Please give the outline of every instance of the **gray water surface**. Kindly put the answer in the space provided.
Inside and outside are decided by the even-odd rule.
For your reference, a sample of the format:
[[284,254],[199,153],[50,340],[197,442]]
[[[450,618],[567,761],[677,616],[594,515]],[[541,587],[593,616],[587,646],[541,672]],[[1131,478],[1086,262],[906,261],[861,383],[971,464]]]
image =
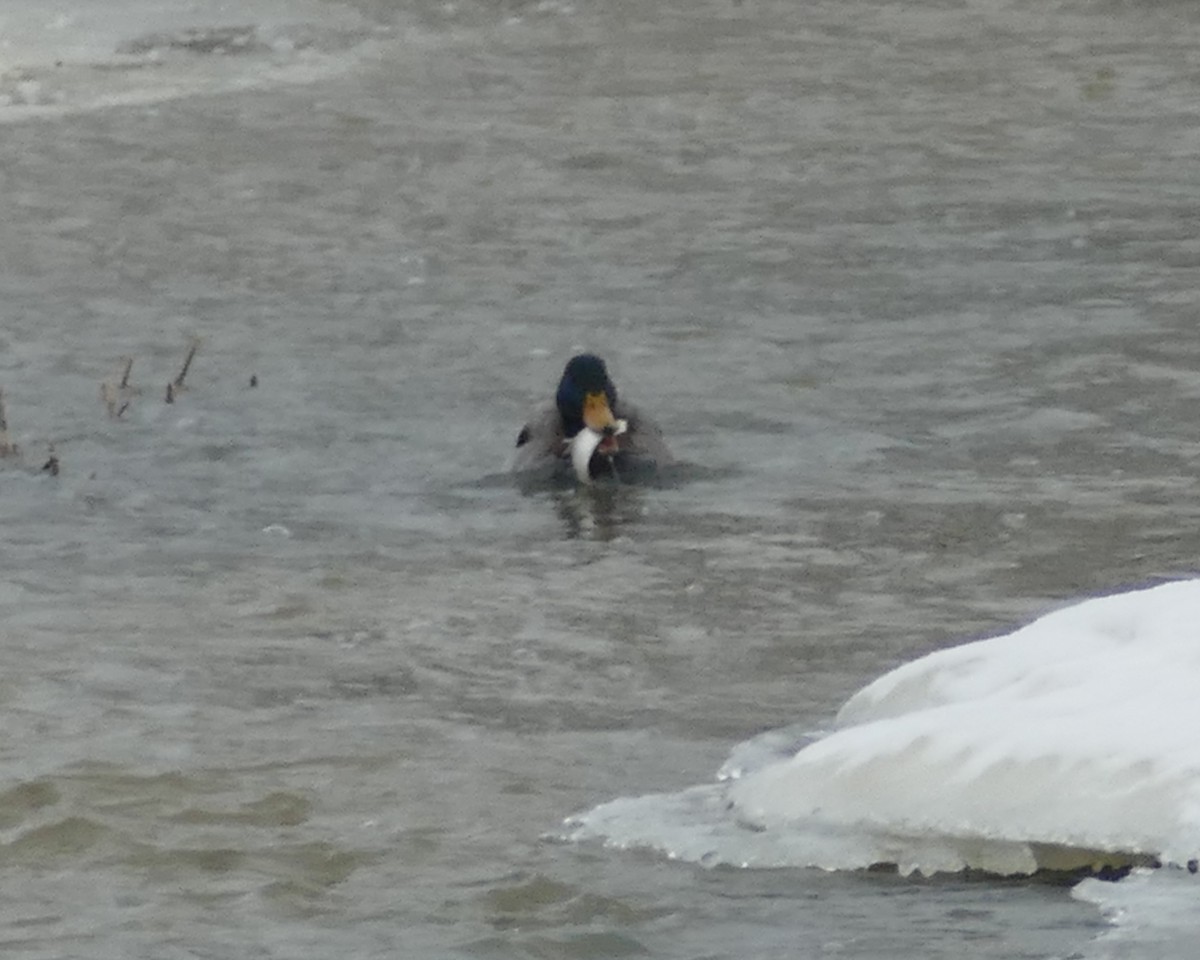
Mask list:
[[[1064,601],[1194,571],[1199,544],[1197,487],[1200,13],[1191,3],[986,0],[415,5],[366,0],[356,5],[378,30],[376,53],[323,80],[0,124],[0,382],[19,455],[2,463],[0,941],[14,957],[727,957],[996,958],[1080,956],[1103,923],[1057,884],[705,868],[552,840],[563,817],[612,797],[675,789],[710,778],[736,743],[773,726],[826,723],[847,695],[889,667],[942,645],[1008,628]],[[521,491],[503,477],[519,426],[580,346],[605,354],[621,391],[653,411],[692,473],[663,489]],[[128,409],[109,418],[99,395],[133,356]],[[162,401],[194,335],[201,345],[177,402]],[[53,443],[61,474],[40,472]]]

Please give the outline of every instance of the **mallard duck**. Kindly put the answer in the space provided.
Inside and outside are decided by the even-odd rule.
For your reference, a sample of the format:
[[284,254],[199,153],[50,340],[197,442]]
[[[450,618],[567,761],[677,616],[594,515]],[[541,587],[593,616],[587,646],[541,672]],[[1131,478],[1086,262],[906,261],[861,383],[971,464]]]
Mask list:
[[641,479],[655,475],[659,468],[673,461],[657,425],[634,406],[620,400],[602,359],[594,354],[580,354],[569,359],[558,385],[554,403],[541,410],[521,429],[516,442],[517,451],[513,466],[515,472],[547,471],[554,478],[578,477],[581,481],[610,476],[620,480]]

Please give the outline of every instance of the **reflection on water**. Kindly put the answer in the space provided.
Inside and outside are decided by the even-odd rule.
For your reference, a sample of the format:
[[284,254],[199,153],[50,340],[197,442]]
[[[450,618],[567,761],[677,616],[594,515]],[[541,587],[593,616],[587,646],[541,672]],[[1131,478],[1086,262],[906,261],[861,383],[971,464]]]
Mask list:
[[633,485],[623,484],[597,483],[589,486],[555,492],[552,496],[556,513],[562,523],[564,535],[568,540],[583,539],[605,542],[612,540],[640,521],[644,512],[643,491]]

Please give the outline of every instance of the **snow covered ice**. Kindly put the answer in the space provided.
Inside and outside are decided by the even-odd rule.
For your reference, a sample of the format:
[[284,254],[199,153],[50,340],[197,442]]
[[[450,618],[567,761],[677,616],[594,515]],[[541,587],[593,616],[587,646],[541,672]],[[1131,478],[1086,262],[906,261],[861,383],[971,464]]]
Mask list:
[[7,0],[0,8],[0,123],[100,109],[123,104],[146,104],[194,94],[224,92],[286,82],[308,82],[351,68],[381,35],[349,6],[312,0],[251,0],[239,4],[206,2],[202,0],[127,0],[121,3],[78,3],[71,0]]
[[749,865],[795,865],[844,870],[891,862],[903,872],[939,873],[970,869],[1009,874],[1160,863],[1186,866],[1200,850],[1200,580],[1189,580],[1092,600],[1050,614],[1010,634],[943,650],[898,668],[867,686],[845,704],[831,733],[781,759],[765,750],[763,767],[734,766],[731,780],[669,796],[614,801],[569,822],[573,838],[600,837],[615,845],[656,847],[681,858]]

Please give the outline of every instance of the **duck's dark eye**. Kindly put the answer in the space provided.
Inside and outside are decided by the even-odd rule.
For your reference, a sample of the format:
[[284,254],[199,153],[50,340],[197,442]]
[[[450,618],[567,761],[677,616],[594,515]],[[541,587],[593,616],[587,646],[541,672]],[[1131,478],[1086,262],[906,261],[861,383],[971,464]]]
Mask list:
[[519,447],[528,442],[530,438],[530,430],[526,425],[520,432],[516,441],[516,446]]

